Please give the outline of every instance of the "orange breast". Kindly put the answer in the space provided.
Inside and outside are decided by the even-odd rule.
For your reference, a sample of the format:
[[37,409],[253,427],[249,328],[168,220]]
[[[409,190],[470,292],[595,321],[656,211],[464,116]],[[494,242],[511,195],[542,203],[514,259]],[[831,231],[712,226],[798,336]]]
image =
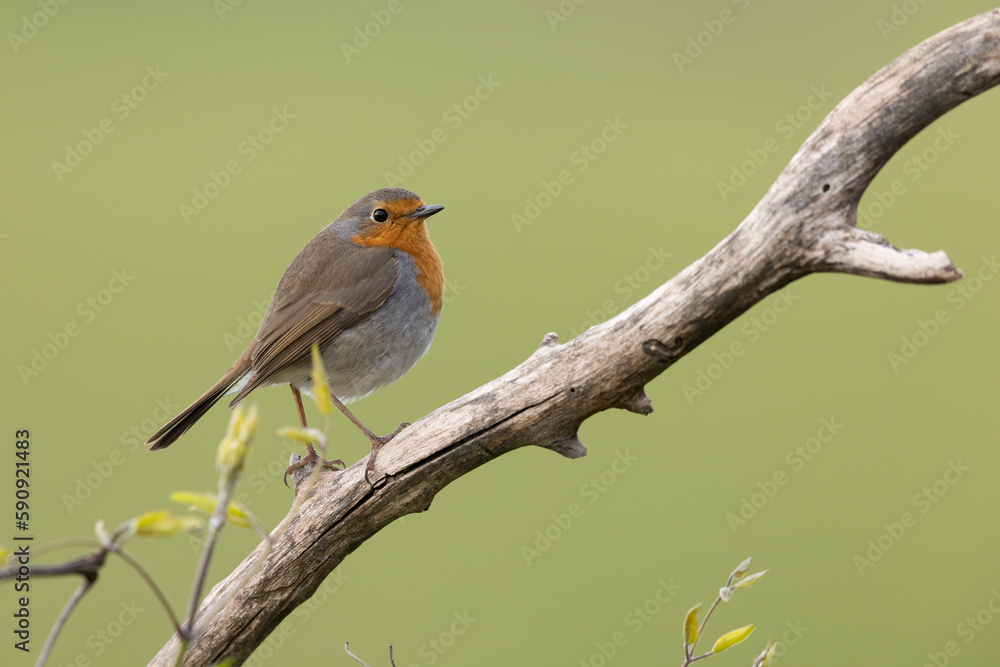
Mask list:
[[444,284],[443,263],[431,241],[424,220],[419,220],[403,225],[386,225],[374,233],[363,237],[359,235],[351,239],[354,243],[367,246],[385,246],[401,250],[412,256],[418,273],[417,279],[418,283],[428,295],[431,303],[431,314],[437,314],[442,310]]

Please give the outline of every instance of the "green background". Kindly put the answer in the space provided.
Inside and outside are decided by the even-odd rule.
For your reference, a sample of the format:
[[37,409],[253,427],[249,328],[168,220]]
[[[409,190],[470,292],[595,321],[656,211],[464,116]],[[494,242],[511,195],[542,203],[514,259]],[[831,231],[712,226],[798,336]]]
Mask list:
[[[354,406],[377,433],[418,418],[519,364],[550,330],[565,340],[648,293],[710,249],[746,215],[822,117],[857,85],[914,44],[991,6],[967,0],[909,4],[897,30],[885,31],[895,9],[890,2],[587,2],[552,27],[558,0],[496,4],[416,1],[339,3],[245,1],[222,14],[210,1],[162,3],[70,2],[15,50],[9,39],[40,6],[19,0],[0,9],[3,90],[0,267],[4,345],[0,345],[3,489],[12,488],[15,428],[32,430],[32,533],[39,544],[168,506],[171,490],[214,490],[214,451],[229,414],[220,406],[166,452],[149,454],[128,439],[160,425],[158,401],[179,410],[226,371],[248,337],[240,322],[255,317],[300,246],[358,197],[387,183],[386,175],[440,127],[445,137],[401,185],[448,209],[430,223],[451,286],[436,342],[424,360],[402,380]],[[997,329],[1000,283],[990,265],[1000,242],[995,207],[1000,97],[993,91],[961,106],[912,141],[884,170],[863,202],[867,210],[898,179],[905,189],[870,227],[901,247],[946,250],[968,278],[957,285],[925,287],[822,274],[790,285],[787,309],[771,296],[648,386],[656,412],[646,418],[615,410],[587,420],[579,433],[591,452],[575,462],[532,447],[504,457],[445,488],[428,512],[391,525],[343,563],[320,597],[293,615],[249,664],[349,664],[344,641],[372,665],[388,665],[386,646],[394,643],[397,665],[680,665],[682,615],[692,604],[711,601],[730,570],[748,554],[771,574],[718,611],[705,641],[746,622],[759,624],[751,640],[712,661],[747,666],[768,637],[786,641],[777,664],[924,664],[955,641],[949,665],[993,665],[1000,646],[998,568]],[[143,665],[170,635],[165,616],[125,564],[114,562],[71,620],[50,664]],[[255,391],[263,425],[241,491],[267,526],[277,525],[292,498],[277,476],[289,453],[272,432],[297,420],[286,388]],[[180,607],[188,594],[197,554],[185,537],[130,543]],[[36,652],[76,580],[32,581],[33,647]],[[725,201],[716,186],[772,136],[780,148]],[[224,577],[256,543],[250,532],[227,530],[210,580]],[[512,220],[565,168],[574,179],[534,222],[518,230]],[[80,330],[42,371],[24,381],[18,369],[71,322]],[[241,171],[187,224],[180,211],[232,159]],[[115,127],[69,174],[52,167],[104,119]],[[275,107],[295,116],[251,162],[239,147],[271,121]],[[352,463],[368,453],[366,441],[343,418],[336,423],[333,452]],[[3,588],[3,664],[28,665],[35,659],[12,649],[13,595]],[[609,118],[626,126],[582,172],[573,154],[599,136]],[[906,364],[889,363],[939,310],[947,319]],[[166,74],[123,119],[116,100],[141,84],[149,66]],[[133,278],[98,312],[80,308],[122,270]],[[816,436],[826,418],[843,427],[806,462],[794,453]],[[392,19],[350,59],[343,50],[374,17]],[[813,88],[825,98],[788,132],[781,120],[808,101]],[[703,52],[680,70],[673,57],[702,32]],[[12,493],[4,491],[0,542],[12,544]],[[879,539],[892,547],[862,572],[857,562]],[[744,499],[762,505],[745,524],[732,525]],[[684,396],[702,372],[717,376],[702,395]],[[916,521],[897,539],[886,531],[907,511]],[[746,351],[724,370],[719,360],[735,341]],[[575,502],[582,511],[565,530],[555,520]],[[625,640],[609,661],[599,651],[620,631]],[[933,147],[937,128],[957,136],[943,151]],[[655,601],[661,581],[679,588],[665,604]],[[949,460],[969,469],[948,485]],[[913,499],[937,482],[935,502]],[[545,547],[529,564],[524,549]],[[731,10],[730,24],[710,23]]]

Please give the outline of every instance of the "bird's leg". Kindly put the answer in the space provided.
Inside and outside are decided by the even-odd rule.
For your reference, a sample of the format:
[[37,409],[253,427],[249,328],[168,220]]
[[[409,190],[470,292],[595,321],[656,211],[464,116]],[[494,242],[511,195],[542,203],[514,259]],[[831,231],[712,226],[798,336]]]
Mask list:
[[[287,487],[287,476],[291,473],[309,463],[322,462],[323,467],[329,470],[336,472],[342,471],[346,467],[343,461],[338,459],[330,461],[321,458],[317,453],[311,444],[306,444],[307,456],[292,464],[287,467],[283,477],[284,482]],[[308,427],[307,423],[300,391],[292,385],[289,385],[291,389],[296,403],[301,424],[304,429]]]
[[385,436],[378,436],[363,424],[337,397],[331,394],[331,400],[364,434],[369,440],[371,444],[371,452],[366,469],[366,478],[370,484],[369,473],[373,471],[376,455],[380,447],[387,443],[402,431],[406,427],[411,424],[407,422],[401,423],[397,429],[391,433]]
[[308,428],[308,427],[300,392],[297,388],[290,384],[290,388],[297,406],[298,413],[302,428]]

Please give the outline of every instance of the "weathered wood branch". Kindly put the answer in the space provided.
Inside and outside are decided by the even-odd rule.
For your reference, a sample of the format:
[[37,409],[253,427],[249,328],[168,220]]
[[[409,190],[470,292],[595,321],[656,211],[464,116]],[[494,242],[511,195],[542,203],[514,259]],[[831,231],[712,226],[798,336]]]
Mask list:
[[[809,273],[836,272],[914,283],[943,283],[962,277],[945,253],[895,249],[884,237],[856,228],[856,213],[861,196],[882,167],[905,143],[945,112],[1000,82],[1000,9],[965,21],[921,43],[871,77],[848,96],[821,123],[747,218],[710,252],[621,314],[561,346],[551,333],[527,360],[506,374],[421,419],[383,448],[376,463],[374,488],[364,479],[365,460],[340,473],[324,473],[306,503],[273,532],[274,546],[264,565],[217,614],[203,635],[193,643],[184,665],[211,665],[227,657],[240,665],[294,607],[306,601],[340,561],[389,523],[409,513],[427,510],[435,494],[449,483],[502,454],[527,445],[542,446],[574,459],[587,451],[577,437],[578,426],[594,413],[616,407],[647,415],[652,409],[643,386],[768,294]],[[198,616],[208,614],[262,554],[260,547],[209,594]],[[170,665],[178,644],[175,636],[149,664]]]

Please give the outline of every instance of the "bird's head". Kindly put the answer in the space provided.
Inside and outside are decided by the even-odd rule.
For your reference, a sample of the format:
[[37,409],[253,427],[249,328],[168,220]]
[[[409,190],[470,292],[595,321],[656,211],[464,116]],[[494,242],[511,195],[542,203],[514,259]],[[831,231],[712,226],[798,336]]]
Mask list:
[[399,188],[382,188],[362,197],[344,211],[333,225],[342,237],[359,245],[392,247],[404,250],[416,243],[424,242],[429,243],[425,222],[427,218],[443,210],[443,206],[425,205],[420,197],[410,191]]

